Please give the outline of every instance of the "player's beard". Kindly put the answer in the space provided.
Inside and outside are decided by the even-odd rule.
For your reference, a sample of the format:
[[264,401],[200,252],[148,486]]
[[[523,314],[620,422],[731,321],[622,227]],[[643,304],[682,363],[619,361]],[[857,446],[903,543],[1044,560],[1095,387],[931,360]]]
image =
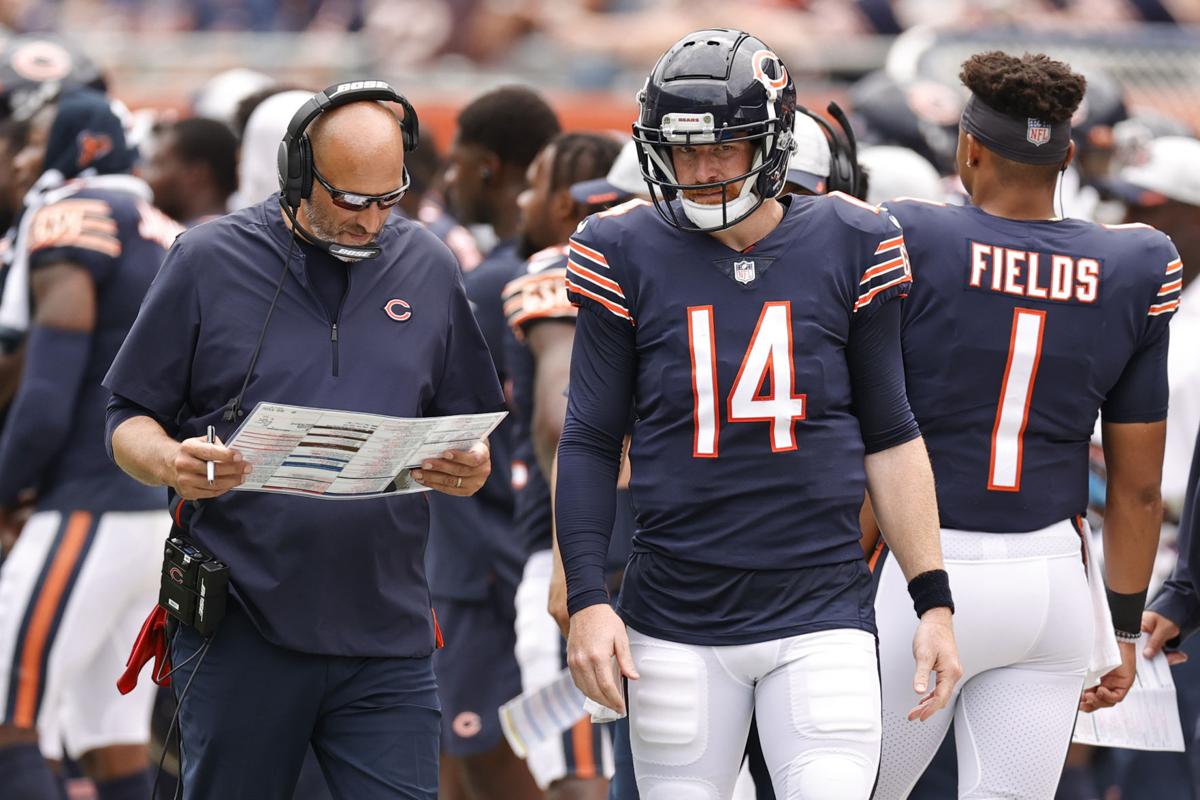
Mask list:
[[329,217],[324,214],[312,203],[307,203],[302,209],[305,225],[312,234],[323,240],[337,242],[349,247],[361,247],[366,245],[373,244],[379,232],[375,231],[367,242],[339,242],[339,238],[343,233]]

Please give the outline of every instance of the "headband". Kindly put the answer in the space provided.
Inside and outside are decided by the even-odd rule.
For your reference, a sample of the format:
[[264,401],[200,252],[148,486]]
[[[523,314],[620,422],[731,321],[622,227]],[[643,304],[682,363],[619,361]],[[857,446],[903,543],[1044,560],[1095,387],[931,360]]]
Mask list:
[[990,150],[1007,159],[1026,164],[1043,165],[1060,165],[1066,157],[1071,140],[1071,127],[1069,119],[1055,124],[1032,118],[1018,118],[996,111],[972,94],[965,106],[961,119],[961,128],[972,135]]

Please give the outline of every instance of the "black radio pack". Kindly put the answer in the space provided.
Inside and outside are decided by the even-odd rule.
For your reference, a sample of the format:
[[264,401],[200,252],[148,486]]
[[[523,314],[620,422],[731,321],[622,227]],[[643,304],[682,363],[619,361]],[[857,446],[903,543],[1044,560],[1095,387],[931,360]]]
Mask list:
[[175,535],[166,541],[160,586],[159,605],[170,615],[182,623],[190,626],[203,636],[209,636],[215,631],[225,612],[229,578],[228,566],[205,553],[188,541]]

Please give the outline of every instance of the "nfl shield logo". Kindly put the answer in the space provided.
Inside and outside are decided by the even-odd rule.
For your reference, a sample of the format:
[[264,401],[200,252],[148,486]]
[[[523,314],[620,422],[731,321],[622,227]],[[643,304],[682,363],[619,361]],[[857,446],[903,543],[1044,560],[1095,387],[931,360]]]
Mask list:
[[1051,127],[1047,124],[1036,118],[1027,118],[1027,141],[1037,147],[1049,142],[1051,138]]
[[746,260],[733,263],[734,277],[736,281],[742,284],[747,284],[755,280],[755,263],[751,260]]

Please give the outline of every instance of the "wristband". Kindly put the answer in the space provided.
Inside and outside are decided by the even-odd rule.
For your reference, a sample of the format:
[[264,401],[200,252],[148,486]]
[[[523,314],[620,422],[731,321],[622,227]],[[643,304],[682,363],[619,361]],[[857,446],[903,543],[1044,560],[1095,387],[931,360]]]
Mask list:
[[1136,634],[1118,629],[1114,629],[1115,638],[1120,643],[1137,643],[1140,639],[1140,634]]
[[914,602],[914,608],[919,618],[928,610],[940,607],[947,607],[953,614],[954,608],[947,572],[941,569],[927,571],[916,576],[908,584],[908,591]]
[[1141,620],[1144,609],[1147,593],[1146,589],[1134,593],[1126,594],[1115,592],[1106,587],[1107,600],[1111,613],[1114,629],[1119,633],[1124,633],[1135,638],[1140,636]]

